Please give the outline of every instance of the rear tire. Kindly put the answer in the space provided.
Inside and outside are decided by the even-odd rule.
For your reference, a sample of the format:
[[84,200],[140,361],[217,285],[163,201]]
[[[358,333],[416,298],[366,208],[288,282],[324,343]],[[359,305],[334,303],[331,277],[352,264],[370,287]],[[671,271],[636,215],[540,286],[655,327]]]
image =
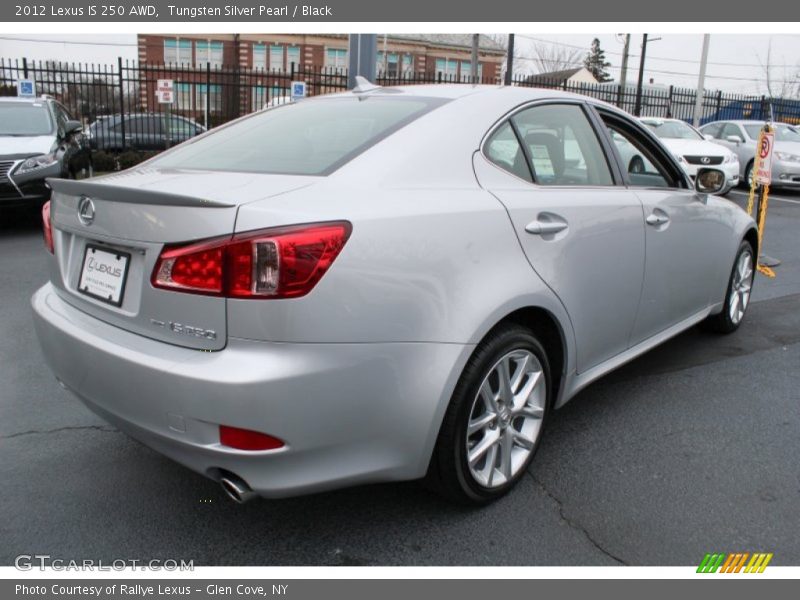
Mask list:
[[544,348],[529,330],[517,324],[508,324],[500,327],[479,344],[463,371],[445,415],[426,478],[427,484],[448,499],[465,504],[482,505],[498,499],[510,490],[524,475],[538,448],[543,428],[549,412],[552,390],[549,364]]
[[756,267],[756,259],[752,246],[747,241],[743,241],[739,247],[729,279],[723,308],[721,312],[708,318],[704,323],[707,328],[716,332],[726,334],[731,333],[738,329],[742,322],[749,304]]

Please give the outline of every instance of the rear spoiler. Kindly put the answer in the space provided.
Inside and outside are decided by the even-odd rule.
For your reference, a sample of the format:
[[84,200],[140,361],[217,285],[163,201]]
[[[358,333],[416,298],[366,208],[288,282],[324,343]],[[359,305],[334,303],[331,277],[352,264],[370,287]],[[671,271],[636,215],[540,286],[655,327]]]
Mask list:
[[107,201],[116,202],[170,206],[200,207],[215,208],[229,208],[237,205],[219,201],[156,191],[93,182],[88,180],[74,180],[55,178],[47,178],[46,182],[54,191],[74,196],[84,195]]

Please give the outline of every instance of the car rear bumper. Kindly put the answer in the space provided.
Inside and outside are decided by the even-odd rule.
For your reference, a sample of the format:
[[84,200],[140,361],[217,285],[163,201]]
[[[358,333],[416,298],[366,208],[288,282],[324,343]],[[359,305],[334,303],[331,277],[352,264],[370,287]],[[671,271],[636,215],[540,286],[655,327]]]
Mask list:
[[[461,369],[472,350],[472,346],[430,343],[340,344],[299,344],[269,343],[230,338],[224,351],[209,352],[181,348],[121,330],[86,314],[64,301],[49,283],[32,297],[36,331],[47,361],[57,378],[92,410],[136,439],[195,471],[216,479],[221,469],[236,474],[264,497],[284,497],[361,483],[418,478],[425,474],[442,415]],[[286,446],[276,450],[249,452],[220,446],[218,424],[264,432],[286,441]]]

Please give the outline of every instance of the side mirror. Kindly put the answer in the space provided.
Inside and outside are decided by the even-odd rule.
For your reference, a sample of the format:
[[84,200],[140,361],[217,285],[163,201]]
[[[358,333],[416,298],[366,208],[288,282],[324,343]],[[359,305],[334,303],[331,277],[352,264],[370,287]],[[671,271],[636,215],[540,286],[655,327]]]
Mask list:
[[704,136],[703,136],[705,140],[712,141],[715,139],[712,135],[708,134],[704,134]]
[[739,144],[743,141],[741,137],[737,135],[730,135],[726,137],[727,141],[732,143]]
[[65,124],[65,138],[70,136],[82,132],[83,126],[81,122],[76,120],[68,120]]
[[706,168],[700,168],[695,177],[695,190],[700,193],[705,194],[715,194],[719,192],[724,188],[726,180],[726,176],[724,172],[718,169]]

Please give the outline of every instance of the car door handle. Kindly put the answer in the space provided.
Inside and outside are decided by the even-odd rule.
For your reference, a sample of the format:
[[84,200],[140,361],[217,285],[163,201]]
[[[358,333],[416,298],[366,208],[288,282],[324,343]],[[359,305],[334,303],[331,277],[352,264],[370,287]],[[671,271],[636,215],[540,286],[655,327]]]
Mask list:
[[670,219],[666,214],[660,213],[651,213],[646,219],[647,224],[653,226],[657,226],[662,225],[668,223]]
[[562,221],[548,221],[534,220],[525,227],[526,232],[536,235],[541,235],[554,234],[565,230],[568,226],[566,222]]

